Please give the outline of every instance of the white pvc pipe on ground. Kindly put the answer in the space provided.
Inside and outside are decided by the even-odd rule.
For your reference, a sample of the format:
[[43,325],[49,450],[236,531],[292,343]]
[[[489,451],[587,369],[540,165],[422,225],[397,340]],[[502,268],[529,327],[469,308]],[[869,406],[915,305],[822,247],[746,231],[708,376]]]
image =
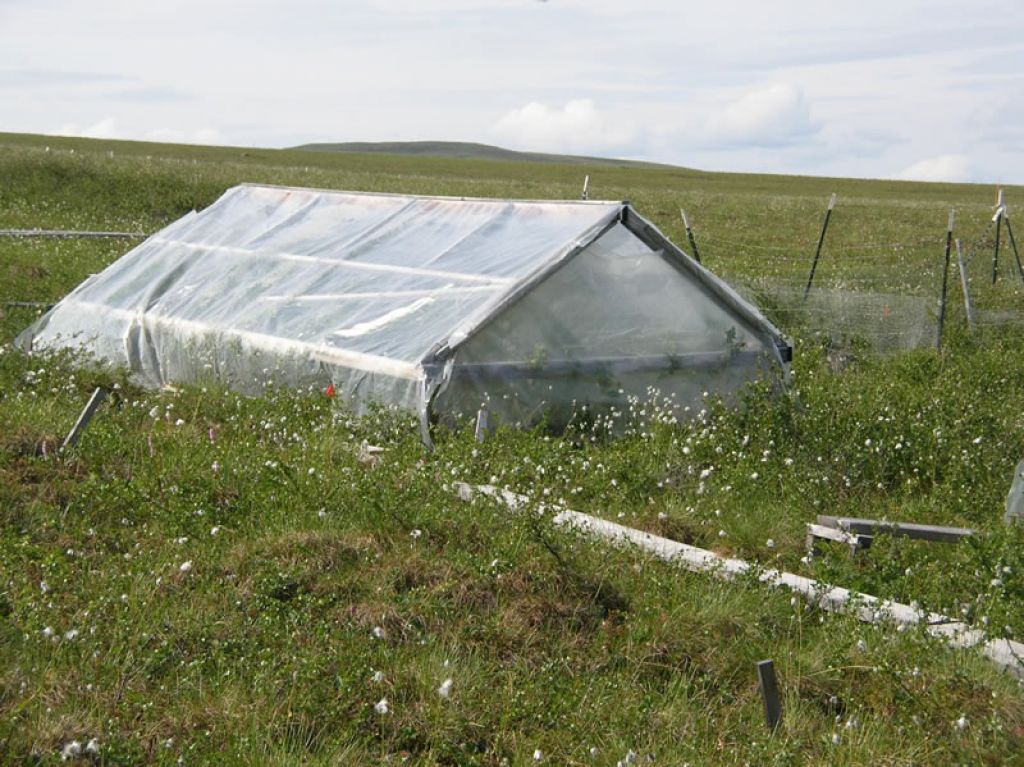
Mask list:
[[[935,613],[927,613],[914,607],[823,583],[810,578],[769,568],[762,569],[743,560],[729,557],[582,513],[542,503],[538,508],[552,510],[554,524],[571,528],[610,541],[616,545],[631,544],[666,561],[678,562],[691,571],[708,573],[726,580],[751,571],[756,573],[759,580],[771,586],[785,586],[823,609],[833,612],[852,611],[862,621],[873,623],[888,621],[900,626],[913,626],[924,622],[928,633],[943,640],[948,646],[958,649],[977,646],[1000,669],[1024,679],[1024,644],[1006,639],[986,639],[984,632],[971,628],[963,622]],[[457,482],[454,486],[462,499],[469,500],[477,494],[494,498],[515,511],[531,502],[528,497],[488,485],[472,485]]]

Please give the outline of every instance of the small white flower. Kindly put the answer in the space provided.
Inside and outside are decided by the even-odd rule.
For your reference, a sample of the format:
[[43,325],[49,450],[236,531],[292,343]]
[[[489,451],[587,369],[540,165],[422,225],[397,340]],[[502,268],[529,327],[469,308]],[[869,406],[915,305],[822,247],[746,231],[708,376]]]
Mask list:
[[542,761],[543,757],[543,752],[539,748],[534,751],[533,756],[533,760],[537,762]]
[[793,458],[789,457],[788,457],[784,459],[784,464],[787,466],[792,466],[794,462]]
[[221,526],[215,526],[211,528],[210,533],[211,536],[215,536],[219,534],[221,530]]
[[186,422],[182,419],[180,418],[175,421],[175,426],[179,427],[184,425],[185,423]]
[[414,539],[419,539],[422,535],[422,530],[415,528],[410,533],[410,537]]
[[120,601],[123,603],[127,603],[129,599],[128,594],[123,592],[120,596]]
[[982,441],[982,437],[980,436],[973,440],[973,444],[977,445],[981,443]]
[[596,757],[600,752],[599,748],[595,746],[589,749],[589,753],[591,757]]
[[451,678],[447,678],[442,682],[437,691],[439,696],[445,699],[449,698],[453,684],[453,680]]
[[387,698],[383,698],[374,705],[375,712],[379,715],[385,715],[389,713],[389,703]]
[[45,638],[49,638],[54,635],[54,631],[51,626],[46,626],[41,632]]
[[961,731],[967,728],[969,722],[965,715],[961,715],[956,721],[955,724],[956,728]]
[[751,473],[750,478],[751,480],[756,481],[759,479],[759,474],[758,472],[755,472]]
[[183,573],[188,573],[192,569],[193,565],[192,561],[190,560],[182,563],[179,567],[179,571]]
[[374,637],[383,640],[385,637],[385,630],[380,626],[375,626],[372,631]]

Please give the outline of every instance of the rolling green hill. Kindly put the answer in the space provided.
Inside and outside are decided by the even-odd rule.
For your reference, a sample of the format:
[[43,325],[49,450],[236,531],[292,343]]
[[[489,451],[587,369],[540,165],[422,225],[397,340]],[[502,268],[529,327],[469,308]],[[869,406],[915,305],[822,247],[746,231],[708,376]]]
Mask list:
[[[321,390],[269,390],[264,398],[242,398],[212,383],[158,391],[140,390],[126,375],[62,355],[26,355],[10,345],[39,309],[11,302],[54,302],[138,241],[0,238],[0,764],[457,765],[1014,764],[1024,748],[1024,695],[975,650],[950,651],[920,630],[864,625],[746,577],[724,582],[584,539],[554,525],[540,505],[555,502],[685,542],[960,618],[990,637],[1024,637],[1024,530],[1002,525],[1002,505],[1015,464],[1024,456],[1024,340],[1018,330],[988,326],[969,336],[959,314],[951,314],[945,346],[883,356],[854,344],[837,363],[832,340],[795,321],[794,379],[785,392],[757,386],[734,408],[714,399],[684,424],[661,417],[657,402],[635,402],[615,416],[633,427],[619,440],[582,418],[566,435],[501,430],[477,444],[470,428],[439,433],[433,452],[421,445],[411,416],[385,411],[357,419]],[[972,255],[980,308],[1024,298],[1011,266],[995,288],[985,288],[993,189],[980,186],[710,173],[677,168],[191,146],[0,134],[0,228],[96,229],[151,232],[244,181],[359,190],[513,198],[576,198],[586,172],[595,198],[629,199],[675,241],[685,242],[678,209],[690,213],[706,265],[738,281],[762,276],[803,285],[829,192],[840,195],[820,268],[823,287],[913,295],[933,306],[948,210],[958,209],[957,231]],[[879,537],[854,559],[841,545],[807,558],[804,526],[821,513],[968,526],[981,534],[955,547]],[[775,659],[786,713],[778,732],[766,731],[754,667],[763,657]],[[456,499],[453,482],[501,484],[532,497],[527,513]],[[113,392],[75,449],[57,450],[95,386]],[[790,307],[765,307],[786,324]],[[864,322],[888,319],[888,304]],[[362,445],[383,447],[372,460]]]
[[517,151],[480,143],[436,141],[411,141],[407,142],[364,142],[314,143],[297,146],[293,148],[302,151],[356,153],[365,154],[387,154],[407,156],[423,156],[443,158],[488,160],[573,165],[606,166],[634,168],[647,167],[671,168],[667,165],[618,159]]

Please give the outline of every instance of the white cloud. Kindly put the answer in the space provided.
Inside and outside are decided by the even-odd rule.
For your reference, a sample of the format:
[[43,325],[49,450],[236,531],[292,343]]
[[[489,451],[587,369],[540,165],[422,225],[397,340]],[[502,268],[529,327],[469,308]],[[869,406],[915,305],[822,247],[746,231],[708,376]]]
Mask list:
[[793,143],[816,133],[821,127],[811,119],[809,106],[801,87],[792,83],[776,83],[766,87],[746,93],[722,109],[710,115],[704,127],[709,142],[727,145],[778,146]]
[[122,134],[117,127],[115,119],[107,117],[89,126],[83,127],[73,123],[66,123],[52,133],[55,135],[70,136],[104,139],[122,138]]
[[214,128],[205,127],[192,131],[170,128],[160,128],[146,131],[143,137],[146,141],[169,143],[214,145],[223,143],[221,132]]
[[515,148],[551,152],[613,152],[624,151],[637,139],[636,129],[628,122],[617,123],[602,114],[590,99],[569,100],[562,109],[554,108],[538,102],[532,102],[509,112],[499,119],[491,130],[498,139]]
[[938,156],[919,160],[897,174],[897,178],[905,180],[943,182],[963,182],[971,179],[970,166],[967,156],[960,154],[945,154]]

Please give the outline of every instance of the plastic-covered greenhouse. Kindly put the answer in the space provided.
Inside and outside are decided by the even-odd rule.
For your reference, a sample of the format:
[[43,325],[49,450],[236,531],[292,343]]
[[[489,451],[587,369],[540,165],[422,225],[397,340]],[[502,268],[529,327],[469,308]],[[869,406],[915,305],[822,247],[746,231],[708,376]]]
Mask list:
[[20,336],[29,348],[80,347],[99,359],[127,366],[144,383],[156,385],[217,379],[242,392],[258,392],[269,379],[285,385],[332,384],[358,412],[375,402],[418,412],[424,423],[474,413],[483,405],[505,423],[533,423],[543,415],[557,424],[581,407],[621,409],[631,395],[646,398],[655,392],[681,407],[698,402],[705,391],[728,395],[756,376],[786,373],[790,350],[778,331],[756,309],[664,237],[626,203],[586,201],[505,201],[339,192],[243,184],[232,188],[203,212],[192,212],[154,235],[100,273],[86,280]]

